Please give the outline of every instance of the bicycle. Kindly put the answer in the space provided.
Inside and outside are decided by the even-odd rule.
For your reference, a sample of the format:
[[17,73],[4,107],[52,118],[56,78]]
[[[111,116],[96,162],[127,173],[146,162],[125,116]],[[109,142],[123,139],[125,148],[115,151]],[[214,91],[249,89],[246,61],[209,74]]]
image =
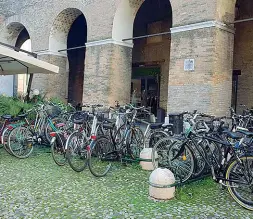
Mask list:
[[[250,138],[250,141],[246,140],[239,135],[237,135],[233,132],[227,131],[227,134],[230,138],[238,140],[235,144],[227,140],[222,140],[213,136],[203,135],[198,137],[206,141],[208,147],[210,147],[210,143],[214,142],[214,143],[223,145],[224,151],[221,162],[218,160],[216,155],[212,152],[206,155],[202,153],[197,144],[201,144],[201,142],[192,141],[201,156],[209,167],[211,171],[213,180],[227,187],[229,192],[235,201],[243,207],[250,210],[253,210],[253,149],[252,145],[253,141],[253,133],[250,132],[240,131],[239,132]],[[168,157],[169,158],[169,162],[180,158],[182,153],[186,147],[187,140],[178,141],[177,152]],[[188,133],[190,135],[195,135],[189,128]],[[176,169],[172,168],[172,172],[176,173]],[[193,168],[191,168],[192,174],[193,172]],[[242,190],[242,186],[246,186]],[[246,187],[247,191],[245,195],[245,192]],[[171,145],[169,149],[174,146]],[[227,159],[229,155],[231,158]],[[178,173],[175,174],[178,176]]]
[[[53,116],[49,115],[49,111],[46,109],[44,104],[40,104],[29,110],[25,114],[18,116],[25,120],[25,124],[21,126],[19,126],[13,129],[10,133],[8,139],[8,146],[13,155],[18,158],[23,159],[29,157],[33,150],[33,146],[34,144],[38,144],[47,143],[47,140],[45,138],[45,131],[46,133],[45,126],[48,122],[49,123],[52,130],[56,131],[58,130],[56,126],[57,120],[52,119]],[[33,111],[37,112],[36,113],[36,118],[34,124],[33,124],[27,119],[28,113],[30,113]]]
[[[200,114],[195,111],[193,113],[185,112],[183,114],[188,116],[185,116],[184,124],[185,130],[183,135],[177,135],[170,137],[164,138],[157,142],[152,151],[152,161],[154,168],[161,167],[170,168],[174,173],[177,181],[184,182],[193,177],[197,177],[203,174],[207,166],[207,165],[201,154],[204,154],[207,158],[207,154],[212,152],[216,154],[217,159],[221,160],[221,151],[218,145],[213,143],[210,147],[206,146],[206,142],[198,136],[200,133],[204,134],[209,133],[210,129],[206,123],[203,119],[197,120],[198,117],[207,117],[212,118],[214,117],[204,114]],[[158,154],[158,163],[156,162],[155,157],[156,151]],[[181,147],[181,142],[183,142],[184,147]],[[180,156],[176,157],[174,156],[180,153]]]
[[[99,166],[97,166],[97,160],[101,160],[104,153],[103,149],[106,148],[101,145],[103,139],[108,139],[104,137],[98,137],[97,134],[100,127],[98,121],[102,122],[103,119],[102,114],[103,113],[99,114],[96,109],[104,106],[101,105],[84,105],[81,107],[91,108],[93,112],[83,114],[83,118],[77,123],[82,124],[86,124],[85,127],[81,126],[79,130],[77,130],[70,135],[66,143],[67,159],[71,167],[74,171],[79,172],[83,171],[88,164],[88,166],[90,171],[94,176],[99,177],[105,176],[111,168],[111,163],[106,162],[102,162],[102,165],[99,161]],[[88,118],[92,118],[92,125],[90,126],[88,122]]]

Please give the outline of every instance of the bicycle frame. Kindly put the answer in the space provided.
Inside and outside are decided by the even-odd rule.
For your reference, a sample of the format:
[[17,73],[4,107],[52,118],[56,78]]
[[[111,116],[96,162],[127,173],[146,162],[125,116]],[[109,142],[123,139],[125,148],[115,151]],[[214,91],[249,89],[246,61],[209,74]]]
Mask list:
[[[193,138],[191,138],[192,142],[194,143],[195,147],[201,155],[210,168],[212,173],[213,180],[219,183],[223,184],[223,182],[231,182],[244,184],[246,184],[238,181],[226,179],[222,170],[227,166],[227,163],[225,162],[227,159],[229,154],[232,153],[232,157],[233,157],[239,161],[241,160],[235,151],[234,148],[230,142],[228,141],[222,141],[213,137],[207,136],[198,136],[191,132],[188,134],[190,135],[189,138],[192,134],[195,135],[197,137],[208,140],[208,145],[209,143],[209,141],[224,145],[225,146],[226,146],[225,150],[221,163],[218,162],[213,152],[211,150],[211,155],[212,157],[215,161],[218,166],[219,169],[215,173],[214,167],[215,166],[211,163],[209,161],[202,153],[199,149],[197,145],[197,144]],[[223,174],[223,176],[220,175]]]

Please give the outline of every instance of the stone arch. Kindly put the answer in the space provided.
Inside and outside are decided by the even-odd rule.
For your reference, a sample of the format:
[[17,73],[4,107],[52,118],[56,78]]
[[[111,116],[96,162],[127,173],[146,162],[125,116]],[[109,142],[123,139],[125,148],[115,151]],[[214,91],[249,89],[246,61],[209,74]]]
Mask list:
[[24,42],[28,39],[30,39],[30,35],[29,32],[26,27],[22,24],[18,22],[12,22],[8,24],[7,23],[6,30],[6,36],[5,38],[7,42],[8,43],[15,46],[20,48]]
[[217,1],[217,16],[218,20],[219,20],[226,23],[229,22],[233,22],[235,17],[235,5],[237,0],[230,0],[228,1]]
[[[129,73],[130,77],[130,94],[133,101],[133,96],[136,95],[138,101],[144,101],[144,96],[153,97],[155,103],[152,112],[156,114],[158,108],[162,108],[166,111],[168,98],[168,82],[169,74],[170,52],[170,46],[171,44],[170,35],[160,36],[151,38],[135,39],[131,58],[127,60],[128,69],[131,69]],[[113,23],[112,37],[114,41],[119,42],[124,39],[151,34],[165,32],[169,32],[172,25],[172,6],[170,0],[125,0],[121,0],[118,5],[115,15]],[[147,100],[139,104],[141,104],[150,107]],[[132,45],[133,41],[130,40],[125,42]],[[147,95],[142,93],[147,91]]]
[[65,49],[67,48],[67,44],[68,34],[71,27],[73,23],[77,18],[78,17],[83,14],[79,9],[75,8],[67,8],[58,14],[53,23],[53,25],[50,32],[49,41],[49,51],[58,52],[58,50]]
[[[113,22],[112,37],[114,40],[118,41],[122,41],[122,39],[131,38],[133,37],[133,31],[135,18],[138,11],[141,7],[144,2],[144,0],[121,0],[116,11]],[[170,5],[171,7],[172,9],[172,5]]]
[[[18,22],[8,22],[10,23],[6,23],[6,29],[5,27],[6,34],[5,39],[7,44],[9,44],[18,48],[21,48],[28,51],[31,51],[31,42],[30,35],[27,29],[22,23]],[[5,81],[5,84],[8,84],[8,89],[12,89],[12,92],[6,92],[13,95],[22,94],[26,93],[26,86],[28,78],[27,75],[23,74],[21,75],[14,75],[3,77],[0,79]]]
[[75,47],[84,46],[87,41],[87,22],[85,17],[81,10],[74,8],[66,8],[58,14],[54,21],[50,31],[49,40],[49,52],[58,56],[58,55],[62,57],[66,66],[66,72],[67,76],[66,87],[66,97],[70,103],[76,104],[82,102],[83,89],[84,71],[85,56],[86,50],[85,48],[81,48],[77,49],[62,51],[58,51]]

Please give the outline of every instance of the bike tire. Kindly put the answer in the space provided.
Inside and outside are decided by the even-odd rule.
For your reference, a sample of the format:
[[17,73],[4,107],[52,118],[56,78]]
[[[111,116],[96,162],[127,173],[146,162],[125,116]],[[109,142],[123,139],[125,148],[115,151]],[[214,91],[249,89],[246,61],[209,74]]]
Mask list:
[[139,127],[132,127],[130,131],[128,136],[127,137],[127,143],[126,145],[128,154],[129,154],[132,159],[136,159],[140,157],[140,153],[144,148],[144,135],[142,131]]
[[8,143],[8,138],[11,131],[10,129],[6,128],[5,128],[2,134],[2,143],[4,148],[8,154],[13,155],[9,148]]
[[[239,179],[236,177],[242,177],[247,181],[251,178],[251,182],[247,182],[249,185],[247,186],[248,188],[248,192],[245,192],[247,193],[242,195],[238,192],[240,183],[233,182],[229,181],[226,182],[228,190],[233,199],[240,205],[245,208],[249,210],[253,211],[253,189],[252,185],[253,175],[253,156],[244,156],[239,158],[241,160],[236,159],[232,160],[228,166],[226,170],[226,180],[238,180],[242,181],[244,179]],[[245,171],[242,169],[246,169],[249,171],[246,173],[242,172]],[[247,169],[244,164],[246,160],[247,164]],[[247,162],[250,161],[250,163]],[[242,190],[245,191],[245,189]],[[235,172],[238,171],[237,173]]]
[[[154,163],[155,154],[157,151],[158,155],[158,166],[160,167],[169,169],[174,175],[176,182],[180,182],[183,183],[190,179],[192,176],[194,172],[195,166],[195,158],[191,148],[186,144],[182,141],[178,139],[168,137],[158,141],[156,145],[154,146],[152,154],[152,160]],[[160,151],[158,150],[160,147]]]
[[[220,145],[214,142],[208,142],[208,140],[205,141],[207,142],[206,147],[204,144],[205,150],[209,159],[209,161],[213,166],[216,171],[218,169],[220,164],[222,161],[222,151]],[[204,141],[203,143],[205,143]]]
[[89,143],[83,133],[78,132],[74,132],[74,133],[70,135],[67,141],[67,146],[66,144],[67,150],[67,159],[70,166],[73,170],[77,172],[81,172],[87,167],[88,161],[87,147]]
[[52,143],[52,138],[51,141],[51,151],[52,157],[55,163],[59,166],[64,166],[66,164],[67,160],[65,149],[65,143],[66,141],[62,135],[57,133],[54,141]]
[[[163,167],[163,157],[164,152],[168,151],[168,149],[170,146],[176,139],[170,137],[166,137],[166,138],[161,139],[156,143],[152,149],[152,162],[154,169],[158,168],[159,166]],[[156,152],[158,156],[158,160],[156,157]]]
[[193,152],[195,161],[194,160],[195,164],[194,172],[192,176],[195,178],[199,177],[199,176],[203,175],[203,174],[207,168],[208,164],[206,162],[205,157],[207,160],[207,154],[200,142],[199,144],[195,145],[193,142],[189,141],[188,147],[190,147],[192,152]]
[[149,144],[149,148],[153,148],[156,143],[161,139],[165,138],[169,136],[169,134],[164,131],[160,130],[155,130],[150,136],[149,142],[148,146]]
[[91,148],[88,152],[88,159],[89,169],[92,174],[97,177],[102,177],[106,175],[109,171],[111,168],[111,163],[109,159],[106,159],[106,155],[110,152],[112,151],[113,147],[112,143],[108,138],[100,136],[95,142],[93,148]]
[[28,158],[33,151],[33,135],[29,128],[20,126],[21,127],[14,128],[10,133],[8,139],[8,146],[12,154],[13,155],[18,158],[21,159],[23,159]]

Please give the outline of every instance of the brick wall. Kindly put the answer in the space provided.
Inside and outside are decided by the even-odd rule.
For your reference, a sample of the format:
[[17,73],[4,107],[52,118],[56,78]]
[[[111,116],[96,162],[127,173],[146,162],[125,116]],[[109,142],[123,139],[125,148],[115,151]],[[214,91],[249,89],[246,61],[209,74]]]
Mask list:
[[[178,112],[191,110],[192,111],[196,109],[202,111],[207,112],[211,103],[211,83],[210,83],[213,71],[213,63],[214,59],[213,56],[215,52],[215,44],[214,39],[215,29],[203,29],[172,34],[171,38],[172,42],[171,47],[170,72],[169,79],[169,89],[168,93],[169,97],[168,104],[168,112]],[[184,59],[195,59],[195,71],[191,72],[184,72]]]
[[96,104],[101,103],[105,105],[115,105],[115,101],[117,100],[124,104],[129,102],[130,95],[131,75],[131,48],[126,47],[118,45],[109,44],[103,45],[91,47],[87,47],[86,53],[84,81],[83,102],[86,103],[92,103]]
[[212,95],[210,111],[212,113],[219,116],[228,115],[229,109],[231,105],[232,85],[233,60],[234,34],[217,28],[216,28],[215,35],[215,48],[214,61],[213,65],[214,69],[212,75]]
[[[168,106],[168,112],[199,109],[204,112],[213,112],[217,114],[224,114],[231,98],[231,71],[232,67],[231,44],[233,38],[231,34],[213,27],[172,34],[170,60],[169,64],[169,43],[149,45],[144,50],[144,55],[137,60],[148,60],[161,59],[161,47],[166,61],[162,66],[162,79],[163,83],[161,87],[162,107],[166,102],[166,96],[169,95]],[[49,49],[49,39],[50,31],[58,14],[67,8],[77,8],[83,13],[87,21],[88,35],[87,42],[112,38],[112,29],[114,16],[119,3],[127,0],[69,0],[55,1],[47,0],[43,1],[35,0],[17,1],[14,5],[12,0],[8,0],[4,10],[5,22],[1,24],[0,41],[9,41],[13,43],[16,39],[13,33],[9,33],[4,26],[16,22],[23,24],[31,37],[33,50]],[[83,98],[84,102],[97,102],[111,105],[116,100],[120,99],[125,102],[129,101],[132,56],[130,48],[111,44],[87,47],[85,67]],[[174,27],[211,20],[228,21],[232,20],[235,0],[196,0],[192,1],[178,0],[171,0]],[[50,55],[44,55],[39,58],[60,66],[60,75],[35,75],[33,87],[42,87],[51,95],[58,95],[63,98],[67,97],[67,90],[68,74],[66,68],[66,57]],[[244,88],[250,86],[250,68],[246,67],[251,65],[249,55],[240,55],[241,47],[250,48],[249,44],[244,44],[239,40],[235,48],[236,52],[235,59],[245,60],[243,70],[248,76],[240,82]],[[183,63],[185,58],[195,58],[195,72],[184,72]],[[131,7],[138,9],[143,0],[131,0]],[[242,41],[249,42],[247,31],[242,29],[245,34]],[[167,94],[165,94],[168,75],[169,68],[169,88]],[[235,61],[235,65],[241,65],[239,61]]]
[[34,88],[38,89],[43,90],[43,93],[45,93],[47,97],[54,97],[59,96],[57,97],[64,99],[62,100],[66,100],[67,96],[68,73],[67,71],[66,73],[66,57],[59,56],[53,55],[40,55],[38,58],[41,60],[54,64],[60,67],[60,69],[59,74],[34,74],[32,86],[33,90]]
[[170,0],[172,6],[173,18],[173,27],[178,26],[195,23],[214,19],[216,16],[217,6],[217,2],[224,1],[231,1],[229,0],[196,0],[192,1],[180,0]]

